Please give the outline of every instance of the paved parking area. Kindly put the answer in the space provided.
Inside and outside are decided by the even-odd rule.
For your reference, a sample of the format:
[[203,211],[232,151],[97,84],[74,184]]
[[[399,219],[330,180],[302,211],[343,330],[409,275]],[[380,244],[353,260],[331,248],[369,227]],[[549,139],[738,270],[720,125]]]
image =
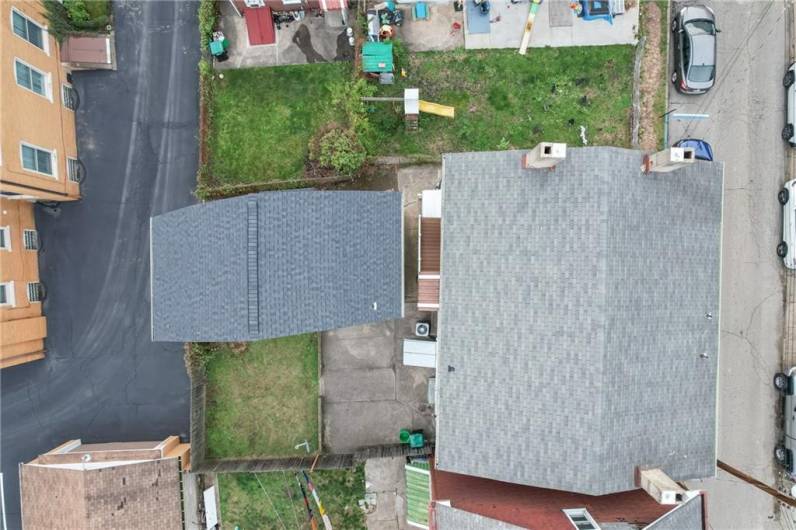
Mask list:
[[65,203],[55,212],[37,206],[37,227],[44,243],[39,259],[42,280],[49,287],[44,309],[48,320],[47,359],[1,371],[2,382],[2,466],[8,529],[20,528],[18,464],[76,437],[88,442],[152,440],[179,433],[187,438],[189,418],[189,383],[183,361],[182,344],[151,342],[149,287],[149,217],[191,204],[197,164],[198,51],[197,3],[187,2],[113,2],[118,71],[74,72],[73,81],[82,101],[77,113],[78,152],[88,171],[81,202]]
[[[775,484],[779,473],[771,453],[779,436],[779,401],[771,382],[773,374],[780,369],[783,331],[784,269],[774,250],[780,239],[781,211],[775,195],[786,178],[785,145],[779,138],[784,116],[784,91],[781,81],[787,64],[789,44],[785,30],[788,13],[784,2],[708,2],[715,11],[718,25],[722,32],[718,37],[717,84],[707,95],[683,96],[670,89],[670,109],[682,113],[708,113],[710,118],[700,121],[673,121],[670,130],[670,143],[687,136],[706,139],[713,144],[716,159],[725,162],[721,327],[718,403],[718,458],[768,484]],[[707,490],[710,525],[717,529],[750,529],[777,528],[775,503],[771,497],[719,470],[716,479],[689,482],[690,486]]]

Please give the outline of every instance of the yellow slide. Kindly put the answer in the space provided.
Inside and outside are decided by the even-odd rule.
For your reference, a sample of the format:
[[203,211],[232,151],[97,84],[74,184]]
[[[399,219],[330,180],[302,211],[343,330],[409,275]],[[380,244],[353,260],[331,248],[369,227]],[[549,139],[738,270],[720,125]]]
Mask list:
[[419,100],[419,108],[420,112],[422,112],[450,118],[454,118],[455,108],[453,107],[439,104],[422,100]]

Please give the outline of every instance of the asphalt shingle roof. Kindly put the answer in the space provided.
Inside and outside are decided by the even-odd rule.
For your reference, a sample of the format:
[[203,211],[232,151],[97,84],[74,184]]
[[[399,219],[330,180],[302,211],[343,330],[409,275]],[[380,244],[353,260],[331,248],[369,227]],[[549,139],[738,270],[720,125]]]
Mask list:
[[435,513],[435,528],[438,530],[521,530],[521,527],[500,521],[463,510],[441,504],[437,504],[434,509]]
[[155,341],[239,341],[286,336],[402,317],[403,305],[402,206],[401,193],[381,192],[297,190],[254,194],[192,206],[154,217],[151,221],[152,291],[152,334]]
[[700,161],[671,173],[641,173],[642,154],[625,148],[568,148],[567,158],[553,169],[522,170],[520,151],[451,154],[444,156],[441,294],[438,339],[436,463],[439,469],[520,484],[598,495],[634,489],[634,470],[639,464],[660,467],[677,481],[715,474],[715,398],[719,332],[719,291],[723,164]]
[[644,530],[703,530],[703,525],[704,517],[703,513],[704,507],[703,500],[703,496],[700,494],[682,504],[676,507],[658,520],[647,526]]

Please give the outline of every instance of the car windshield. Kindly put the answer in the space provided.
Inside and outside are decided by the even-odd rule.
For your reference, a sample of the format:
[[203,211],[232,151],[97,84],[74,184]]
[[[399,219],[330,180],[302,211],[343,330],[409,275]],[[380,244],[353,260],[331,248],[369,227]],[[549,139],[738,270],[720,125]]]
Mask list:
[[695,82],[708,82],[712,80],[714,76],[714,67],[706,65],[693,65],[688,72],[688,80]]
[[700,35],[715,35],[715,27],[712,21],[704,19],[690,21],[686,24],[686,28],[689,34],[693,36]]

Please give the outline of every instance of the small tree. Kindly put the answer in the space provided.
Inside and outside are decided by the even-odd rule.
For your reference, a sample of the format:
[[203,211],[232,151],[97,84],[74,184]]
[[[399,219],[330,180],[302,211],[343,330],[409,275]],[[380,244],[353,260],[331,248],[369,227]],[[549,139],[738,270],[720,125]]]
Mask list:
[[322,134],[318,142],[317,160],[321,166],[331,168],[343,175],[352,176],[359,170],[366,160],[366,153],[364,148],[353,131],[339,128],[333,128]]

